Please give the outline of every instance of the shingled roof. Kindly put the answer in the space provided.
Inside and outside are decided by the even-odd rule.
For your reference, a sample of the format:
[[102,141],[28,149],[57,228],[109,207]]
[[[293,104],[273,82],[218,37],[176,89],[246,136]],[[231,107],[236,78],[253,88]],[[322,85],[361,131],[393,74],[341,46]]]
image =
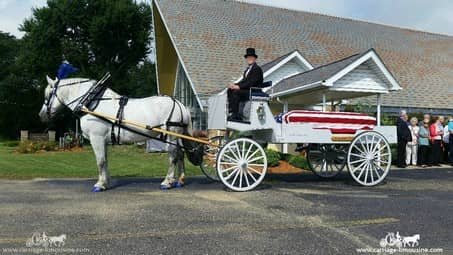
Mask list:
[[289,53],[275,59],[262,65],[261,66],[262,69],[264,73],[269,70],[276,65],[286,58],[298,50],[296,50],[289,52]]
[[240,76],[244,68],[242,60],[245,48],[255,47],[261,64],[269,62],[296,49],[315,67],[323,65],[359,52],[363,52],[373,47],[404,89],[384,96],[382,103],[387,106],[433,108],[453,108],[451,101],[453,94],[453,37],[449,36],[417,31],[353,20],[312,13],[277,8],[227,0],[155,0],[184,65],[199,97],[203,99],[221,90],[227,84]]

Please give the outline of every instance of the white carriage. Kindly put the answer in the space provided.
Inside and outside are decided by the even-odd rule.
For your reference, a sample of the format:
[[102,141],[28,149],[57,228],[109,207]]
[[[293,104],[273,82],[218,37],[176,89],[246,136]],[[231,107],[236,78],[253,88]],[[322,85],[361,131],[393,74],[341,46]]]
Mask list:
[[[282,121],[277,121],[269,105],[270,97],[265,93],[251,93],[250,100],[245,103],[242,111],[246,118],[244,122],[235,122],[227,121],[227,93],[223,92],[209,99],[208,130],[224,130],[226,135],[211,137],[211,143],[219,146],[208,146],[208,150],[201,168],[208,177],[215,180],[219,180],[226,186],[235,191],[248,191],[253,189],[262,182],[266,174],[268,165],[264,148],[268,143],[285,145],[290,144],[309,144],[307,156],[311,170],[320,177],[329,178],[336,176],[346,166],[353,179],[358,183],[365,186],[372,186],[381,183],[387,175],[390,169],[392,161],[390,143],[396,143],[396,126],[380,126],[380,93],[364,92],[351,95],[351,91],[345,92],[337,92],[336,97],[356,97],[377,94],[377,118],[369,117],[363,114],[330,112],[325,111],[326,91],[318,91],[323,99],[323,111],[291,111],[283,116]],[[305,93],[309,98],[303,97],[305,92],[301,92],[297,100],[310,100],[314,97],[313,93]],[[331,119],[330,124],[317,121],[317,119]],[[346,121],[335,121],[342,118]]]

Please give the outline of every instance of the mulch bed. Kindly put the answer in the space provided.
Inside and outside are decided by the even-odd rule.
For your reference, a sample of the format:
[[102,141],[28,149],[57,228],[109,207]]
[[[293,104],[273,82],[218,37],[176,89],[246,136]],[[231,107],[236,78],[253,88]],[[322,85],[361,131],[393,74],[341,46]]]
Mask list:
[[268,169],[268,173],[271,174],[299,174],[308,171],[308,170],[301,169],[293,166],[288,163],[288,162],[281,160],[280,159],[280,163],[278,166],[274,167],[269,167]]

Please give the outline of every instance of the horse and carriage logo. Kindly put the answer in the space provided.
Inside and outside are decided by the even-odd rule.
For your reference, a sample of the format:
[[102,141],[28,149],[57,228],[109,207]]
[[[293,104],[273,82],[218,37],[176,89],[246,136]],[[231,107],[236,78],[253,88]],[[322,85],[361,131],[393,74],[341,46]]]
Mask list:
[[46,248],[59,247],[63,247],[65,244],[66,238],[66,234],[64,234],[57,236],[48,236],[46,232],[34,232],[31,238],[27,239],[26,244],[27,247],[41,247]]
[[420,246],[419,245],[420,236],[421,235],[417,234],[410,236],[400,236],[399,232],[393,233],[394,232],[389,232],[385,237],[380,240],[380,246],[383,248],[389,247],[402,248],[411,247],[411,248]]

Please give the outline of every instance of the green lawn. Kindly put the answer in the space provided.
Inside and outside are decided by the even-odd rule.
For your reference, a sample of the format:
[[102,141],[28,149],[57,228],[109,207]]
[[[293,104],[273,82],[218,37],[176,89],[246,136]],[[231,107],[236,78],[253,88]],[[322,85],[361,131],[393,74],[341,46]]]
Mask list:
[[[89,146],[86,146],[82,152],[46,152],[30,154],[20,154],[16,152],[14,147],[9,147],[5,146],[0,143],[0,178],[15,179],[27,179],[39,177],[48,178],[81,177],[97,178],[97,171],[94,154]],[[109,147],[109,167],[111,176],[118,177],[160,177],[165,176],[168,166],[168,161],[167,154],[155,153],[145,153],[143,148],[139,148],[135,146],[130,145],[126,146],[119,146]],[[202,174],[198,167],[196,167],[186,161],[186,175],[198,175]]]

